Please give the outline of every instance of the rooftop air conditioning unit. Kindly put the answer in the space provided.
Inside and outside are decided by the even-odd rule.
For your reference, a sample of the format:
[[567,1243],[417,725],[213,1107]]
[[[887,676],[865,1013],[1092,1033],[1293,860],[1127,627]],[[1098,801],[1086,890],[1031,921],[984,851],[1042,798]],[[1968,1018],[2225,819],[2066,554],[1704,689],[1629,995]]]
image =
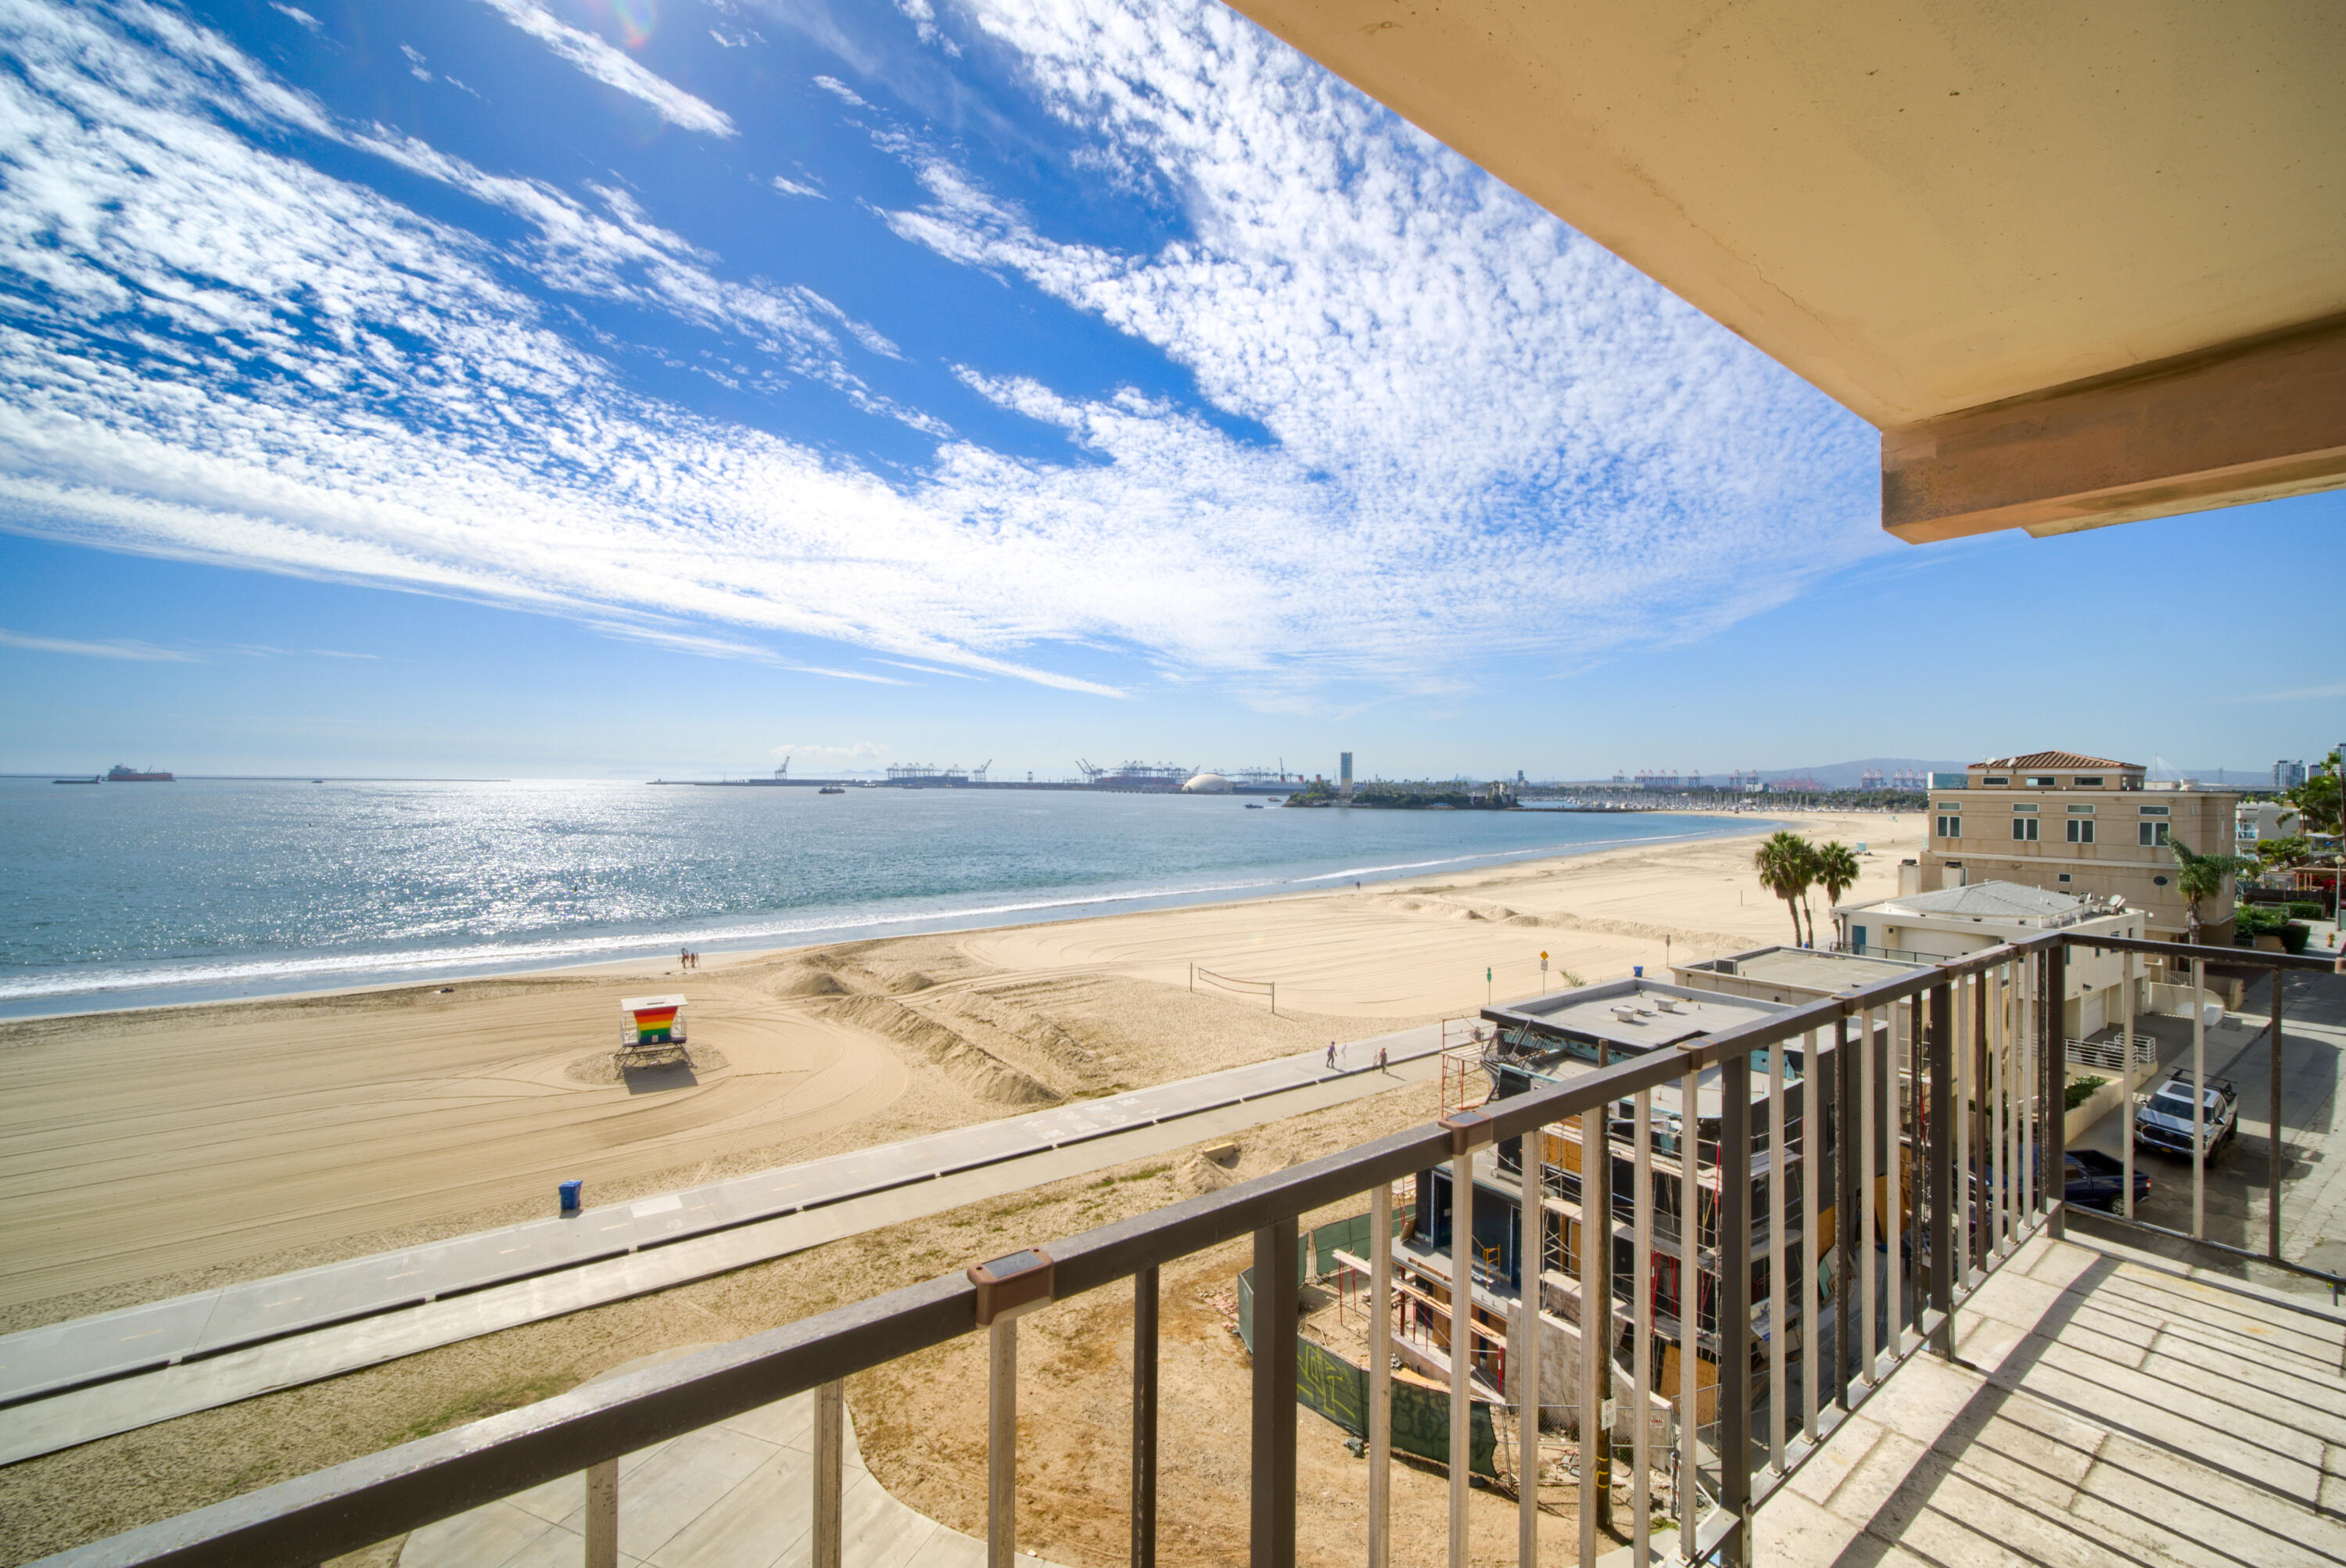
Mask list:
[[1654,1005],[1660,1013],[1676,1013],[1680,1011],[1680,1004],[1677,999],[1668,997],[1659,997],[1655,1000]]

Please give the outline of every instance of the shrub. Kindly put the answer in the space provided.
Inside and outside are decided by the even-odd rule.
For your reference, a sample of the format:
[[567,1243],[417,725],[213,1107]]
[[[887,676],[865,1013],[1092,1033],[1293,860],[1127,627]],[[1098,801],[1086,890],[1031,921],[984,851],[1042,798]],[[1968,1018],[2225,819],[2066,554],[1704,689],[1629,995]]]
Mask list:
[[2308,945],[2310,935],[2310,927],[2301,921],[2290,921],[2281,926],[2279,934],[2285,952],[2295,954],[2301,954]]
[[2065,1092],[2065,1111],[2072,1111],[2081,1105],[2097,1090],[2111,1081],[2105,1077],[2089,1075],[2074,1080],[2068,1084]]
[[2289,919],[2302,921],[2326,920],[2331,911],[2329,907],[2318,902],[2302,901],[2294,901],[2281,906]]

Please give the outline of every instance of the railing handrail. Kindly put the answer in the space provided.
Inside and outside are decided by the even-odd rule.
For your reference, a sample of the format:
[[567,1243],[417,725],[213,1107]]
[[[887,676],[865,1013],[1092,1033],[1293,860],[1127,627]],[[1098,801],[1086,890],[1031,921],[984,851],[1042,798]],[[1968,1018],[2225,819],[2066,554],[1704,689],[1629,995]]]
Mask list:
[[[321,1561],[975,1331],[977,1288],[958,1271],[838,1308],[81,1546],[46,1561],[59,1568]],[[1079,1233],[1050,1245],[1055,1300],[1086,1293],[1451,1159],[1453,1132],[1430,1124]],[[2052,930],[1778,1012],[1483,1106],[1484,1131],[1490,1139],[1514,1138],[1813,1031],[1837,1031],[1846,1018],[1916,998],[2041,952],[2075,945],[2208,959],[2211,949]],[[2285,970],[2330,972],[2329,962],[2275,952],[2224,950],[2224,960]]]

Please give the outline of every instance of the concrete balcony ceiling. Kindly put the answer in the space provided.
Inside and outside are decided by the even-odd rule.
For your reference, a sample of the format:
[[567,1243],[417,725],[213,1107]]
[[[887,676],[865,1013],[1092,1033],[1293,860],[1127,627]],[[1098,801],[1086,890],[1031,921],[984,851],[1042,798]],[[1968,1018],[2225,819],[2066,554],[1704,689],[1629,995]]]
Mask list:
[[1982,0],[1655,0],[1594,6],[1502,0],[1231,0],[1237,9],[1554,212],[1881,429],[1884,527],[1914,543],[2014,526],[2045,534],[2322,490],[2346,484],[2346,11],[2333,0],[2137,0],[2129,5],[2017,6]]

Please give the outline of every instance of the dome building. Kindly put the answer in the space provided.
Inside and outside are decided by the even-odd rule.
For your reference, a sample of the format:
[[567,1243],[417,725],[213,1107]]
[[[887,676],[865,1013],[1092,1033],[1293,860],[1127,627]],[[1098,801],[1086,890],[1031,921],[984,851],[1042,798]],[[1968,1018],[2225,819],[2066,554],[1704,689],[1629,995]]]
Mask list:
[[1230,779],[1221,774],[1213,772],[1199,772],[1188,779],[1181,786],[1181,792],[1187,794],[1209,795],[1227,795],[1234,792],[1234,786]]

